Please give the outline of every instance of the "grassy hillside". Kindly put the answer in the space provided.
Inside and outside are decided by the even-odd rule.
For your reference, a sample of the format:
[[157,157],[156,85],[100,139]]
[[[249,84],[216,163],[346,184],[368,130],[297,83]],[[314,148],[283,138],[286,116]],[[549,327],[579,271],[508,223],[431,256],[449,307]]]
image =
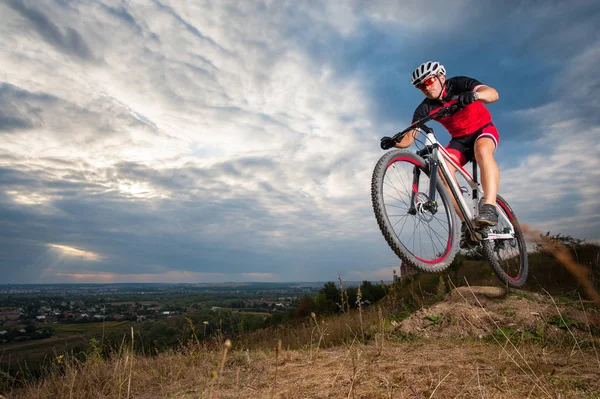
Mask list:
[[369,398],[488,397],[536,397],[593,398],[600,389],[600,365],[599,350],[600,312],[585,301],[557,301],[555,297],[525,291],[495,292],[492,288],[464,287],[453,290],[441,300],[401,320],[393,312],[394,305],[388,300],[370,308],[327,318],[314,317],[295,327],[279,327],[224,342],[218,336],[210,343],[188,342],[185,346],[154,356],[139,356],[131,351],[131,335],[122,345],[119,352],[105,358],[92,349],[83,360],[57,358],[45,379],[15,390],[4,384],[4,395],[10,398],[267,398],[343,398],[348,397]]
[[505,290],[499,283],[487,263],[462,257],[444,274],[418,274],[389,286],[386,298],[372,305],[334,315],[313,314],[300,321],[228,337],[218,334],[208,341],[197,340],[192,325],[190,339],[183,345],[165,352],[145,353],[135,352],[136,334],[131,327],[115,351],[106,352],[95,341],[78,357],[57,355],[47,363],[43,379],[30,378],[25,367],[16,378],[0,373],[0,393],[9,398],[385,398],[477,397],[526,398],[600,398],[600,309],[594,302],[597,298],[585,288],[593,284],[599,250],[597,246],[579,245],[566,248],[571,261],[583,268],[579,275],[566,271],[553,252],[541,251],[530,256],[532,278],[525,290]]

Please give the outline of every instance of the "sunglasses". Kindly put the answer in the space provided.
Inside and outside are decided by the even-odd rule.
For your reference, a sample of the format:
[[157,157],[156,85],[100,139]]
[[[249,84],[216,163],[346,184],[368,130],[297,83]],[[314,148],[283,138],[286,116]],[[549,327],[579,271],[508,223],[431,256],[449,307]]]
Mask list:
[[426,87],[433,85],[437,79],[437,75],[433,75],[435,76],[431,76],[423,81],[417,85],[416,86],[417,88],[422,90]]

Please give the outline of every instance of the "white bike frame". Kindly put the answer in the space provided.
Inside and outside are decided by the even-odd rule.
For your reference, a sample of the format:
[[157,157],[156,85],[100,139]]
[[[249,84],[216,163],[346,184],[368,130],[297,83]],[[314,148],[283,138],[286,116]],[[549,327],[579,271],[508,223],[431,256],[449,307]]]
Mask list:
[[[459,209],[465,219],[473,226],[473,218],[478,215],[479,202],[479,198],[483,198],[484,193],[479,183],[474,180],[465,169],[455,162],[447,151],[437,140],[433,133],[426,133],[426,145],[433,145],[434,161],[437,161],[447,183],[448,182],[451,193],[455,199]],[[462,194],[462,191],[454,177],[451,173],[448,164],[452,165],[463,177],[471,189],[473,202],[470,210]],[[502,209],[496,204],[499,217],[503,219],[510,228],[510,232],[504,233],[488,233],[484,240],[509,239],[513,239],[515,235],[514,227]],[[430,157],[430,165],[433,166]]]

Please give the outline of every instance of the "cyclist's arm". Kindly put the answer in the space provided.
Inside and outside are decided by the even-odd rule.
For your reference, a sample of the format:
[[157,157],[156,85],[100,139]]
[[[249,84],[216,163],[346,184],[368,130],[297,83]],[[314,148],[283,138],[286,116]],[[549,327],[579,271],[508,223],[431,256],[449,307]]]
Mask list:
[[[421,129],[414,129],[408,131],[400,141],[396,144],[395,148],[408,148],[413,144],[416,137],[420,133]],[[428,115],[427,108],[424,101],[415,109],[412,120],[414,124],[416,121],[420,120]],[[425,125],[424,128],[428,129]]]
[[448,79],[451,80],[454,86],[457,90],[459,92],[473,91],[477,93],[478,98],[481,102],[486,104],[494,102],[498,100],[499,96],[497,91],[493,88],[482,83],[476,79],[464,76],[459,76]]
[[492,87],[483,85],[478,85],[474,90],[477,94],[478,100],[486,104],[493,103],[499,99],[499,95],[497,91]]
[[419,131],[415,129],[408,131],[404,136],[395,146],[397,148],[407,148],[411,146],[414,142],[415,139],[419,133]]

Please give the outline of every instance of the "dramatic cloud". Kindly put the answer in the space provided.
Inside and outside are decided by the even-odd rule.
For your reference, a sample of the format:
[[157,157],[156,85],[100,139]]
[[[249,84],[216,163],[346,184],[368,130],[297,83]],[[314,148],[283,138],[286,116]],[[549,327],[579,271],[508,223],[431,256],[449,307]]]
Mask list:
[[[598,155],[597,77],[591,72],[599,62],[600,39],[596,22],[600,7],[590,2],[535,5],[516,3],[514,8],[476,1],[392,4],[388,1],[303,3],[259,1],[147,2],[9,1],[0,3],[2,47],[0,58],[0,282],[276,281],[350,279],[391,279],[391,270],[400,263],[380,235],[370,204],[370,174],[380,154],[378,138],[405,128],[420,97],[408,82],[411,69],[426,59],[442,59],[451,75],[471,75],[498,89],[502,100],[489,106],[502,137],[497,156],[502,169],[501,190],[523,223],[588,239],[600,239]],[[571,15],[580,21],[573,29],[554,29],[557,23],[564,25]],[[437,127],[442,142],[448,137]]]

